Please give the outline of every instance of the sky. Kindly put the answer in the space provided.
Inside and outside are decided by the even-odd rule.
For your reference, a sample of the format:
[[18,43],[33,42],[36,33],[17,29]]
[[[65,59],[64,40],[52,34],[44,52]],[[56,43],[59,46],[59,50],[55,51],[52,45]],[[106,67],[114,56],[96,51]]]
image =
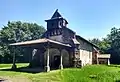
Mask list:
[[0,30],[3,25],[7,25],[7,22],[10,21],[21,21],[25,22],[36,23],[45,27],[46,29],[46,23],[44,20],[51,18],[51,17],[57,8],[58,10],[65,19],[67,19],[68,23],[68,28],[69,28],[76,32],[76,34],[81,36],[87,39],[98,38],[100,39],[106,37],[107,34],[109,34],[112,27],[120,28],[120,0],[0,0]]

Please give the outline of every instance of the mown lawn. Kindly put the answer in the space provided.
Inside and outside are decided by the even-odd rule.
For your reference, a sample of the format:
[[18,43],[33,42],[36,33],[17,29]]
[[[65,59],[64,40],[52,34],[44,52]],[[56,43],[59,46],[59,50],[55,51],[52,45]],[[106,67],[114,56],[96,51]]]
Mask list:
[[[0,78],[9,80],[13,82],[120,82],[120,66],[118,65],[112,65],[108,66],[102,65],[93,65],[89,66],[86,66],[81,69],[79,68],[68,68],[61,70],[54,70],[48,73],[43,73],[45,72],[33,74],[31,73],[20,72],[10,71],[6,71],[0,70]],[[0,69],[6,68],[10,68],[11,66],[11,64],[1,64],[0,67]],[[17,64],[18,67],[26,66],[29,64],[25,64],[21,63],[23,64]]]

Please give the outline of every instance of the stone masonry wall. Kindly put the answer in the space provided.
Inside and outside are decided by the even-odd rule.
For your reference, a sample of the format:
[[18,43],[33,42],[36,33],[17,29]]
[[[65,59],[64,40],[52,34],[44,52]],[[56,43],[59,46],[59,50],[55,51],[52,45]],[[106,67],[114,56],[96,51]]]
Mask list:
[[79,49],[80,55],[80,59],[82,62],[82,66],[86,65],[87,64],[92,64],[92,45],[91,45],[86,42],[82,40],[78,40],[80,43],[80,51]]

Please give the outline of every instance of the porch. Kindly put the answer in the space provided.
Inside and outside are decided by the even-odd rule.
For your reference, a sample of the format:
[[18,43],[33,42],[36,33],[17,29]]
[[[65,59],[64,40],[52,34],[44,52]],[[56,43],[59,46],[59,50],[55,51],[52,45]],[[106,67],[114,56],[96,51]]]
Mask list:
[[[56,65],[54,65],[61,69],[63,69],[64,65],[63,67],[63,59],[62,50],[64,50],[68,51],[69,57],[68,56],[69,60],[68,59],[69,63],[69,67],[70,66],[72,65],[73,53],[73,48],[68,44],[64,44],[60,42],[54,41],[49,39],[43,38],[45,39],[40,39],[29,41],[16,43],[10,44],[11,46],[16,47],[22,47],[27,48],[36,49],[40,52],[39,53],[35,55],[34,53],[34,58],[32,58],[31,54],[30,57],[31,57],[30,66],[31,66],[37,63],[41,66],[40,67],[33,69],[32,68],[30,69],[26,69],[28,70],[35,70],[40,69],[38,70],[44,69],[44,71],[49,72],[51,68],[50,63],[51,65],[50,53],[50,49],[54,48],[58,50],[59,51],[59,55],[55,55],[54,58],[55,61],[56,60],[56,62],[54,61],[54,63],[56,63]],[[16,67],[15,62],[15,58],[16,60],[15,54],[16,54],[18,53],[14,53],[13,56],[13,64],[12,69],[15,69]],[[34,63],[32,62],[37,61]],[[23,69],[21,70],[27,70]],[[46,52],[46,56],[45,54]]]

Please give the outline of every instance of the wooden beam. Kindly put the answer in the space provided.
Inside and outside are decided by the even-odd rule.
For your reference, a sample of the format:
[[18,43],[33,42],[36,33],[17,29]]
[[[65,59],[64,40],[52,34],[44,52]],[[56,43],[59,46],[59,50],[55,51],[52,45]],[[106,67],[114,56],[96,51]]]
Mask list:
[[16,69],[17,68],[15,62],[16,59],[15,54],[16,54],[14,49],[16,49],[14,46],[13,51],[13,62],[12,69]]
[[60,67],[59,65],[60,69],[63,69],[63,62],[62,53],[62,49],[59,49],[60,53]]
[[47,65],[45,67],[45,71],[48,72],[50,71],[49,60],[49,44],[48,42],[47,51],[47,63],[46,61]]
[[107,64],[110,65],[110,61],[108,57],[107,61],[108,59]]

